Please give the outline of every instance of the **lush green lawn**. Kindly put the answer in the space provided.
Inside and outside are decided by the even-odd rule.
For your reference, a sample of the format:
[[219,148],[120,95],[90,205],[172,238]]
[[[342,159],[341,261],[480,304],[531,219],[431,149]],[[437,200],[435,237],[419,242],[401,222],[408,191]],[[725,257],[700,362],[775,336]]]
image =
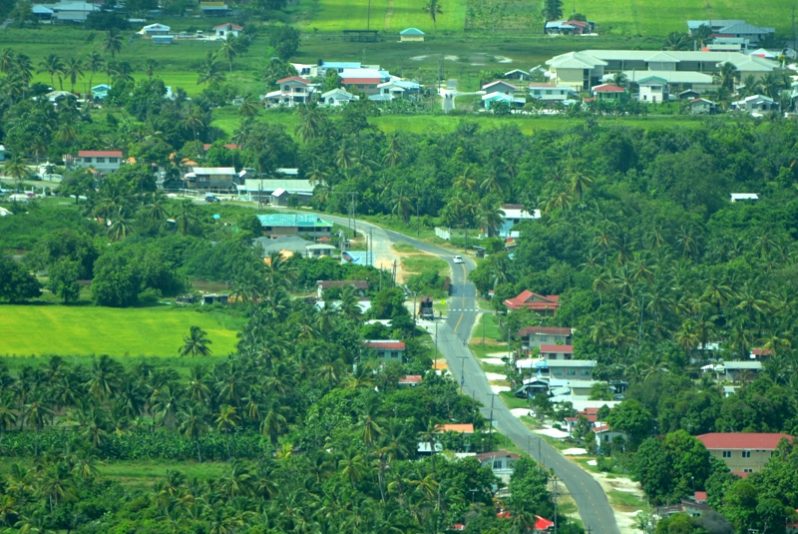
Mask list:
[[311,18],[301,22],[300,26],[306,30],[327,32],[334,31],[368,29],[394,33],[398,42],[398,31],[411,26],[418,27],[430,35],[436,32],[462,31],[465,25],[466,9],[466,2],[461,0],[441,3],[443,13],[438,15],[435,27],[429,14],[423,10],[426,1],[418,0],[302,0],[306,13],[312,13]]
[[217,479],[225,475],[230,469],[229,464],[224,462],[206,462],[200,463],[188,461],[184,462],[174,461],[140,460],[136,461],[122,461],[100,462],[96,465],[99,474],[128,486],[145,488],[150,487],[165,478],[168,471],[178,471],[184,474],[189,479],[206,480]]
[[[783,0],[743,3],[735,0],[717,0],[710,2],[692,2],[688,0],[617,0],[610,2],[603,0],[576,0],[563,3],[564,16],[579,11],[598,23],[600,33],[620,35],[665,35],[672,31],[686,31],[686,19],[734,18],[745,19],[754,24],[776,27],[777,31],[788,33],[790,29],[790,11],[793,3]],[[442,9],[437,21],[437,34],[473,30],[496,32],[509,31],[539,34],[542,23],[541,13],[543,1],[537,0],[520,2],[512,0],[444,0],[440,2]],[[369,0],[301,0],[300,5],[304,18],[300,24],[303,29],[329,32],[347,29],[366,29]],[[424,11],[425,0],[371,0],[370,29],[393,33],[409,26],[419,27],[431,37],[436,35],[430,15]]]
[[235,350],[237,330],[243,320],[232,317],[218,310],[208,312],[164,306],[160,307],[119,309],[89,306],[31,305],[2,305],[0,309],[0,354],[21,356],[54,354],[83,356],[104,354],[123,357],[152,356],[176,356],[191,325],[199,326],[208,333],[214,355],[224,356]]

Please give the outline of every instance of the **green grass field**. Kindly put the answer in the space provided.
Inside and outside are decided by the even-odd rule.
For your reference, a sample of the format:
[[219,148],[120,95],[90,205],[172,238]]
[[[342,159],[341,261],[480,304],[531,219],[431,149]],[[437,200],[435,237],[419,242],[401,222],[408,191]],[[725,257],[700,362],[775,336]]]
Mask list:
[[[370,2],[370,29],[395,33],[409,26],[419,27],[433,37],[438,33],[452,33],[467,30],[495,32],[510,31],[534,34],[541,32],[543,0],[441,0],[442,10],[435,28],[429,15],[423,10],[427,0],[300,0],[302,19],[300,24],[303,29],[324,32],[340,31],[346,29],[366,29]],[[768,2],[750,2],[746,5],[736,0],[718,0],[711,2],[691,2],[687,0],[618,0],[611,2],[604,0],[574,0],[563,2],[564,17],[579,11],[599,24],[599,33],[619,35],[654,35],[663,36],[672,31],[686,31],[686,19],[735,18],[744,19],[753,24],[776,27],[777,31],[787,33],[791,28],[790,16],[793,3],[786,0],[772,0]]]
[[0,355],[13,356],[44,355],[85,356],[105,354],[118,357],[157,356],[161,357],[176,356],[191,325],[199,326],[206,331],[212,343],[211,348],[214,355],[221,357],[234,351],[237,339],[235,334],[244,319],[235,318],[217,310],[207,312],[169,307],[135,308],[120,309],[88,306],[32,305],[2,305],[0,309]]

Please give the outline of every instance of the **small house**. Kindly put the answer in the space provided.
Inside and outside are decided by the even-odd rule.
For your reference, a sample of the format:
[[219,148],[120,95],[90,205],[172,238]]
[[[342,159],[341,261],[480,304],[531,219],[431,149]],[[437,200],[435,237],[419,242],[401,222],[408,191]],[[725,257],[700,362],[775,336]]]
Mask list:
[[716,103],[710,100],[703,98],[693,98],[687,102],[686,107],[689,114],[694,115],[704,115],[716,113],[718,108]]
[[480,453],[476,457],[482,466],[491,469],[494,475],[502,480],[505,484],[509,483],[510,478],[514,471],[516,463],[520,457],[519,455],[503,450]]
[[99,84],[91,87],[91,96],[93,100],[103,100],[107,98],[113,86],[106,84]]
[[417,386],[423,382],[423,378],[422,375],[405,375],[398,380],[397,383],[399,387],[413,387]]
[[68,167],[73,167],[92,168],[102,173],[115,171],[121,167],[123,159],[123,153],[119,150],[81,150],[74,156],[66,156],[65,159]]
[[153,44],[164,45],[170,45],[174,43],[175,35],[154,35],[150,38]]
[[307,104],[315,91],[315,87],[306,79],[296,76],[292,76],[277,80],[279,89],[268,93],[262,98],[268,107],[293,107]]
[[435,433],[446,433],[448,432],[462,434],[472,434],[475,432],[473,424],[469,423],[446,423],[442,424],[435,425]]
[[171,27],[163,24],[158,23],[154,23],[143,27],[139,30],[138,34],[150,38],[157,35],[168,35],[171,31]]
[[483,105],[486,110],[494,109],[499,104],[503,104],[510,108],[516,107],[522,107],[526,102],[524,98],[516,97],[500,92],[492,92],[481,97]]
[[238,38],[240,34],[243,30],[243,27],[232,23],[227,22],[213,27],[214,35],[217,39],[226,40],[230,38]]
[[567,327],[555,327],[529,326],[521,329],[517,332],[517,336],[521,341],[522,349],[527,350],[534,348],[539,348],[543,345],[570,345],[572,341],[572,329]]
[[[421,85],[417,82],[405,80],[392,80],[378,85],[379,95],[372,95],[383,97],[378,100],[389,101],[400,98],[416,98],[420,95]],[[370,99],[374,100],[376,99],[370,96]]]
[[263,235],[269,237],[276,237],[288,235],[297,235],[315,238],[326,237],[331,236],[333,224],[313,214],[293,214],[282,213],[278,214],[272,214],[258,215],[257,217],[261,226]]
[[569,101],[576,100],[578,94],[574,87],[558,85],[550,83],[540,83],[534,82],[528,84],[529,95],[532,99],[543,102],[555,102],[566,103]]
[[229,296],[226,294],[218,294],[212,293],[202,295],[200,301],[201,305],[224,304],[228,304],[229,300]]
[[753,380],[758,373],[761,372],[763,366],[761,361],[744,361],[727,361],[722,364],[723,373],[726,379],[733,382],[744,382]]
[[402,362],[406,349],[406,345],[403,341],[397,340],[366,340],[364,343],[365,349],[370,353],[384,360]]
[[591,88],[591,93],[593,97],[601,101],[619,101],[625,98],[627,95],[626,89],[618,85],[611,83],[606,83],[598,85]]
[[417,28],[413,27],[409,27],[399,32],[400,38],[400,42],[423,42],[425,38],[425,33],[421,30]]
[[579,380],[590,380],[597,365],[597,360],[561,360],[551,359],[545,361],[549,370],[549,376],[554,379]]
[[510,310],[519,310],[524,309],[534,311],[541,313],[555,313],[559,306],[559,295],[541,295],[528,290],[524,290],[515,297],[504,301],[505,306]]
[[530,72],[520,69],[514,69],[504,73],[503,75],[503,79],[525,81],[530,80],[531,76]]
[[730,193],[730,202],[734,203],[742,201],[756,201],[760,199],[757,193]]
[[546,22],[544,30],[546,34],[553,35],[581,35],[590,34],[595,32],[595,22],[571,19],[567,20],[550,21]]
[[503,204],[500,209],[502,220],[501,226],[499,229],[499,237],[520,237],[520,232],[512,230],[515,225],[525,221],[536,220],[541,218],[541,211],[538,209],[533,209],[531,212],[525,209],[523,205],[517,204]]
[[610,446],[615,442],[619,440],[626,440],[627,438],[626,434],[620,431],[614,430],[606,423],[597,423],[593,428],[597,450],[600,452]]
[[766,96],[757,94],[749,96],[741,100],[736,101],[731,104],[732,109],[739,111],[747,112],[753,114],[772,111],[778,109],[778,103],[773,99]]
[[333,257],[337,253],[338,249],[332,245],[321,243],[316,243],[305,246],[305,258],[316,259],[326,257]]
[[359,97],[341,88],[336,88],[329,91],[322,93],[319,105],[325,107],[341,107],[346,105],[353,101],[359,100]]
[[229,14],[231,10],[225,2],[217,1],[200,1],[200,7],[201,13],[206,16],[224,16]]
[[642,102],[656,104],[666,102],[670,99],[668,82],[663,78],[656,76],[648,76],[638,81],[639,91],[638,99]]
[[191,189],[222,191],[230,191],[235,189],[238,177],[235,168],[231,167],[192,167],[190,171],[185,174],[183,178],[186,188]]
[[483,85],[481,88],[486,94],[497,93],[501,93],[507,95],[512,95],[520,90],[516,85],[515,85],[503,80],[498,80]]

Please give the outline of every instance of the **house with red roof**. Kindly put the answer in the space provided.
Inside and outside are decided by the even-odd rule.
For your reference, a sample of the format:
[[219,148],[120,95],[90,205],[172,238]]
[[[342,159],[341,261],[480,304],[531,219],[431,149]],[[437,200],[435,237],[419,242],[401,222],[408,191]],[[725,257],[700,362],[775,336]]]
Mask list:
[[522,348],[527,351],[533,348],[539,348],[543,345],[572,345],[572,329],[568,327],[527,326],[518,330],[517,335],[521,342]]
[[422,383],[423,379],[422,375],[405,375],[398,380],[398,386],[403,387],[414,387]]
[[474,425],[471,423],[444,423],[436,425],[435,430],[436,433],[445,433],[449,432],[463,434],[473,434],[475,430],[474,429]]
[[68,155],[64,157],[67,167],[92,168],[101,173],[112,172],[119,169],[123,162],[123,152],[120,150],[81,150],[75,155]]
[[611,83],[606,83],[598,85],[591,88],[591,93],[594,98],[600,101],[619,101],[625,99],[628,95],[626,89],[618,85]]
[[769,358],[773,356],[775,352],[771,349],[762,347],[754,347],[750,353],[750,358],[754,360],[764,360]]
[[504,300],[504,305],[510,310],[529,310],[541,313],[549,313],[553,314],[559,307],[559,295],[542,295],[528,290],[524,290],[518,296]]
[[398,340],[366,340],[364,343],[367,352],[385,360],[392,360],[402,362],[406,348],[405,342]]
[[732,472],[741,476],[746,476],[751,473],[760,471],[767,463],[782,439],[792,443],[794,438],[788,434],[780,433],[762,433],[733,432],[729,433],[709,433],[696,436],[702,443],[712,456],[723,461]]
[[539,346],[540,356],[547,360],[573,360],[573,345],[563,345],[543,344]]
[[213,28],[215,37],[218,39],[228,40],[230,38],[238,38],[240,34],[243,30],[243,27],[229,22],[217,25]]
[[308,103],[316,92],[316,87],[310,81],[298,76],[291,76],[277,80],[278,89],[270,92],[261,97],[267,107],[294,107],[304,105]]

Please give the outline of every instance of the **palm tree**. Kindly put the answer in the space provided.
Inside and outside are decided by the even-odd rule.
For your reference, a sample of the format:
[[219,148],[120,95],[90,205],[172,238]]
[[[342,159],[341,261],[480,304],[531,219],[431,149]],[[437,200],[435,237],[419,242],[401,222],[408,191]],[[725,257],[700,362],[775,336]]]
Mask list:
[[155,71],[158,66],[158,62],[153,58],[149,58],[145,61],[145,65],[144,69],[147,77],[151,79],[154,75]]
[[198,326],[191,326],[190,328],[189,335],[184,338],[184,344],[179,350],[179,355],[184,356],[188,355],[195,356],[209,356],[212,352],[209,346],[212,342],[207,336],[207,332],[206,332]]
[[478,210],[477,217],[480,225],[484,230],[488,237],[492,237],[496,235],[501,227],[504,219],[504,213],[500,207],[492,202],[488,199],[480,204]]
[[412,200],[403,187],[401,187],[396,190],[394,190],[391,201],[392,207],[392,213],[399,216],[405,224],[410,220],[410,214],[412,210]]
[[220,66],[212,52],[208,52],[205,60],[201,65],[197,83],[201,85],[207,83],[214,85],[224,80],[224,73],[221,71]]
[[104,42],[104,48],[106,52],[110,54],[112,58],[115,58],[116,54],[120,52],[122,48],[122,38],[118,30],[112,29],[107,32]]
[[662,48],[664,50],[681,51],[688,50],[690,46],[690,43],[687,35],[682,32],[671,32],[666,38]]
[[207,432],[208,426],[205,420],[203,411],[195,405],[191,404],[185,409],[180,412],[180,422],[178,430],[183,436],[192,440],[196,447],[198,462],[202,462],[202,454],[199,439]]
[[21,191],[24,180],[28,178],[31,174],[30,170],[23,160],[16,156],[6,164],[3,171],[5,175],[13,178],[15,182],[17,192]]
[[51,53],[40,61],[39,68],[40,72],[48,73],[51,79],[51,87],[54,87],[54,80],[56,76],[58,76],[61,90],[63,88],[62,77],[64,73],[64,65],[59,56]]
[[443,11],[439,0],[428,0],[426,4],[423,9],[425,13],[429,15],[433,21],[434,29],[436,29],[437,16],[443,13]]
[[223,42],[221,47],[216,54],[228,62],[229,70],[231,73],[233,69],[233,61],[238,54],[239,46],[236,38],[229,38]]
[[74,92],[78,78],[82,77],[84,72],[83,71],[84,66],[82,60],[76,57],[70,57],[67,61],[64,68],[64,74],[69,78],[71,86],[71,91]]
[[111,77],[113,81],[118,83],[127,82],[132,82],[133,80],[132,74],[133,70],[132,66],[126,61],[113,61],[107,63],[107,74]]
[[246,120],[252,119],[256,117],[259,113],[262,108],[261,104],[257,98],[251,95],[247,95],[243,100],[239,109],[239,114]]
[[735,65],[729,62],[721,64],[718,74],[720,88],[728,94],[733,94],[737,82],[739,78],[739,71]]
[[89,54],[84,62],[85,68],[89,70],[90,73],[88,81],[87,94],[91,94],[91,88],[93,85],[93,75],[102,70],[105,62],[102,56],[98,52],[93,50]]
[[12,70],[15,64],[15,60],[16,56],[14,50],[9,48],[5,48],[0,54],[0,72],[5,74],[9,74]]

